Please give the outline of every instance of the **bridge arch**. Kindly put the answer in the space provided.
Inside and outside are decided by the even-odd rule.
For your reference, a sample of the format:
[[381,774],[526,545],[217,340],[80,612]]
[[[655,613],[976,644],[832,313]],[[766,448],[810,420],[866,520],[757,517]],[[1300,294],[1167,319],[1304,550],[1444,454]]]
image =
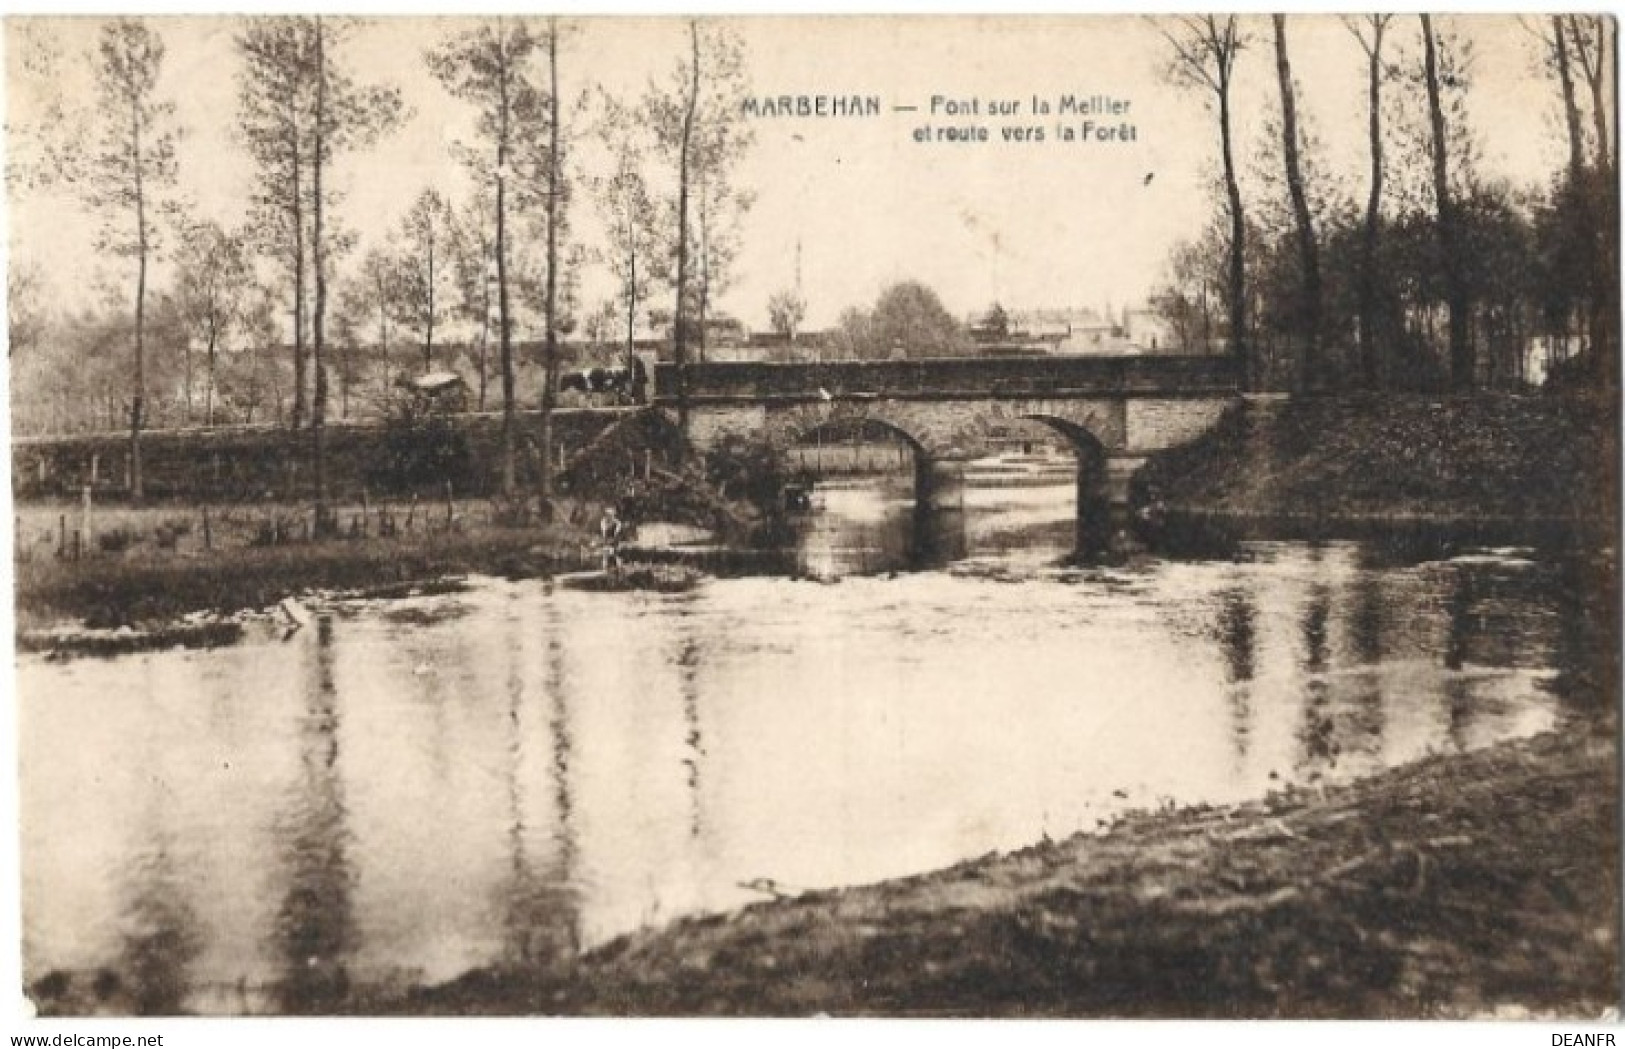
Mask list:
[[790,447],[804,444],[811,438],[828,435],[846,436],[851,434],[868,435],[882,433],[895,438],[910,448],[916,458],[930,457],[925,442],[903,425],[886,419],[865,415],[835,415],[819,420],[811,420],[785,431],[785,446]]
[[1112,523],[1107,446],[1091,428],[1083,423],[1045,412],[1033,412],[1015,416],[1022,420],[1040,423],[1065,436],[1076,458],[1076,525],[1075,552],[1080,555],[1095,555],[1107,550],[1111,541]]
[[[885,435],[896,439],[910,450],[912,459],[912,488],[914,508],[913,538],[914,554],[919,557],[929,557],[942,545],[933,528],[933,511],[941,506],[945,478],[938,475],[941,468],[941,454],[916,432],[916,427],[871,412],[826,411],[803,414],[779,431],[781,449],[794,447],[823,434]],[[947,480],[950,484],[963,481],[956,473]]]

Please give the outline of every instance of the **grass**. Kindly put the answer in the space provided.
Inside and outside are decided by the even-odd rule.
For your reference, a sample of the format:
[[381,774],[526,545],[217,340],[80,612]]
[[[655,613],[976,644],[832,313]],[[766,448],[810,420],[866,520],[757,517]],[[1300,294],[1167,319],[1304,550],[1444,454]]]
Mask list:
[[1612,721],[1605,717],[1467,755],[1431,758],[1391,773],[1324,790],[1296,791],[1237,806],[1131,814],[1104,833],[978,859],[932,874],[853,889],[810,893],[622,938],[569,965],[477,971],[451,983],[368,1004],[368,1012],[647,1015],[744,1014],[1397,1018],[1509,1015],[1596,1017],[1619,1002],[1618,762]]
[[[19,630],[34,629],[65,620],[81,620],[89,628],[162,623],[193,611],[229,612],[268,606],[291,594],[310,589],[366,589],[474,572],[527,576],[585,567],[594,561],[588,531],[567,521],[546,526],[509,527],[465,504],[453,507],[448,526],[444,507],[437,508],[441,519],[428,528],[418,516],[411,532],[404,531],[404,511],[398,516],[395,534],[259,545],[254,542],[267,521],[294,519],[288,507],[262,507],[217,516],[208,550],[203,548],[201,524],[191,529],[184,543],[165,546],[155,541],[156,525],[183,515],[176,507],[118,511],[101,518],[107,527],[137,532],[143,539],[118,552],[98,551],[79,560],[58,558],[42,540],[43,530],[19,531],[19,556],[16,568]],[[26,512],[34,521],[54,516],[49,508],[33,507]],[[200,518],[201,509],[184,512]]]
[[1142,473],[1141,484],[1155,488],[1170,507],[1221,515],[1290,517],[1308,515],[1324,520],[1586,521],[1601,523],[1609,533],[1618,514],[1614,480],[1617,414],[1612,404],[1551,396],[1476,395],[1472,396],[1365,395],[1246,403],[1226,417],[1219,427],[1194,443],[1153,457]]

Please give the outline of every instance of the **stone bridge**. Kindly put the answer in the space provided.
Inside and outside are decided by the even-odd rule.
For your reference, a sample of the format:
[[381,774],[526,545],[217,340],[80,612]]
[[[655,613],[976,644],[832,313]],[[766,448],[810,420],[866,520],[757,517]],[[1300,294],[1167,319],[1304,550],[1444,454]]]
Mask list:
[[[1130,478],[1151,453],[1190,441],[1212,427],[1238,396],[1239,372],[1232,358],[1151,355],[1131,357],[1004,357],[802,363],[717,362],[689,365],[686,376],[690,442],[704,449],[732,434],[766,440],[783,449],[820,435],[881,427],[906,442],[915,452],[917,506],[923,512],[951,509],[962,486],[964,462],[991,453],[1014,420],[1041,422],[1066,437],[1078,459],[1078,539],[1080,551],[1100,549],[1123,522]],[[676,370],[664,365],[656,372],[656,403],[675,415],[678,396]]]

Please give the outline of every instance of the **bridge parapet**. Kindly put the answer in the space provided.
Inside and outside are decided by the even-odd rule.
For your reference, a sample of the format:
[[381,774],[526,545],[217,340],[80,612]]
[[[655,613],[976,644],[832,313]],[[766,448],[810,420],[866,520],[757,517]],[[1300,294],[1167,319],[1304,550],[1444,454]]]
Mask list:
[[[784,401],[878,397],[915,399],[960,398],[970,395],[992,398],[1020,398],[1057,395],[1106,394],[1206,395],[1232,393],[1239,389],[1239,372],[1233,357],[1146,355],[1138,356],[969,357],[780,363],[772,362],[708,362],[689,365],[686,372],[688,393],[695,404],[721,400]],[[666,363],[656,368],[655,391],[658,400],[676,398],[676,367]]]

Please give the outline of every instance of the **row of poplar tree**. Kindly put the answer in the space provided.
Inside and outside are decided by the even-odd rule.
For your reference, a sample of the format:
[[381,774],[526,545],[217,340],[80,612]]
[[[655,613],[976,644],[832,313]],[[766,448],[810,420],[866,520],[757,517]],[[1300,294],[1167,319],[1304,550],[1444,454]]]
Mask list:
[[[1477,389],[1525,387],[1537,350],[1571,388],[1617,389],[1618,201],[1611,115],[1611,28],[1606,17],[1561,15],[1521,19],[1531,67],[1549,77],[1562,114],[1568,161],[1539,189],[1525,192],[1484,176],[1466,109],[1475,86],[1471,40],[1453,20],[1427,16],[1369,15],[1343,19],[1350,45],[1364,57],[1368,171],[1362,183],[1319,168],[1320,144],[1300,111],[1302,88],[1293,75],[1290,18],[1216,15],[1158,19],[1174,80],[1205,96],[1216,119],[1220,160],[1213,222],[1200,236],[1176,249],[1155,304],[1182,344],[1235,353],[1252,388],[1338,389],[1349,388]],[[1242,140],[1234,105],[1237,69],[1250,60],[1272,64],[1278,105],[1265,116],[1260,143]],[[1259,199],[1244,200],[1242,175],[1265,188]]]
[[[563,86],[577,28],[564,19],[499,16],[457,23],[422,57],[428,73],[472,116],[473,134],[451,147],[475,189],[461,208],[434,187],[417,197],[388,246],[374,248],[338,283],[337,264],[357,243],[333,175],[334,163],[391,135],[409,115],[396,86],[360,83],[347,56],[362,24],[354,19],[289,16],[242,19],[232,39],[237,65],[236,135],[253,161],[254,187],[238,228],[190,218],[180,187],[204,174],[177,170],[175,106],[158,91],[166,54],[161,27],[133,17],[103,23],[92,58],[97,94],[85,138],[34,129],[46,141],[31,169],[11,171],[13,187],[71,185],[100,221],[97,250],[133,263],[133,284],[116,291],[134,324],[80,318],[86,341],[122,361],[122,391],[102,390],[107,416],[122,416],[131,438],[131,495],[141,498],[141,434],[148,421],[152,343],[179,348],[179,421],[213,424],[219,414],[221,352],[234,332],[247,350],[236,363],[235,388],[257,404],[285,363],[260,360],[291,333],[291,378],[277,415],[307,437],[319,520],[326,500],[325,426],[334,413],[334,378],[342,414],[369,364],[387,391],[392,325],[406,325],[420,343],[424,369],[435,365],[449,326],[471,335],[483,409],[488,375],[501,392],[501,490],[516,496],[516,374],[523,365],[517,333],[522,322],[539,336],[540,446],[549,448],[562,338],[579,326],[576,280],[590,257],[605,262],[619,292],[588,319],[597,337],[631,346],[642,316],[669,317],[677,363],[685,364],[736,253],[738,222],[752,198],[732,185],[732,170],[751,142],[737,101],[745,89],[742,46],[725,26],[696,19],[684,23],[683,47],[664,79],[651,80],[641,98],[627,101]],[[44,313],[31,308],[29,270],[9,274],[12,369],[27,382],[30,352],[52,370]],[[584,188],[598,205],[607,243],[591,251],[570,241],[572,208]],[[575,148],[590,134],[613,160],[608,175],[587,180],[573,161]],[[174,281],[162,295],[149,286],[153,267],[167,255]],[[553,486],[551,457],[538,458],[538,492],[545,507]],[[57,384],[64,397],[84,396],[83,373]],[[671,312],[650,311],[649,302],[663,286],[672,292]],[[372,362],[357,358],[376,332]]]

